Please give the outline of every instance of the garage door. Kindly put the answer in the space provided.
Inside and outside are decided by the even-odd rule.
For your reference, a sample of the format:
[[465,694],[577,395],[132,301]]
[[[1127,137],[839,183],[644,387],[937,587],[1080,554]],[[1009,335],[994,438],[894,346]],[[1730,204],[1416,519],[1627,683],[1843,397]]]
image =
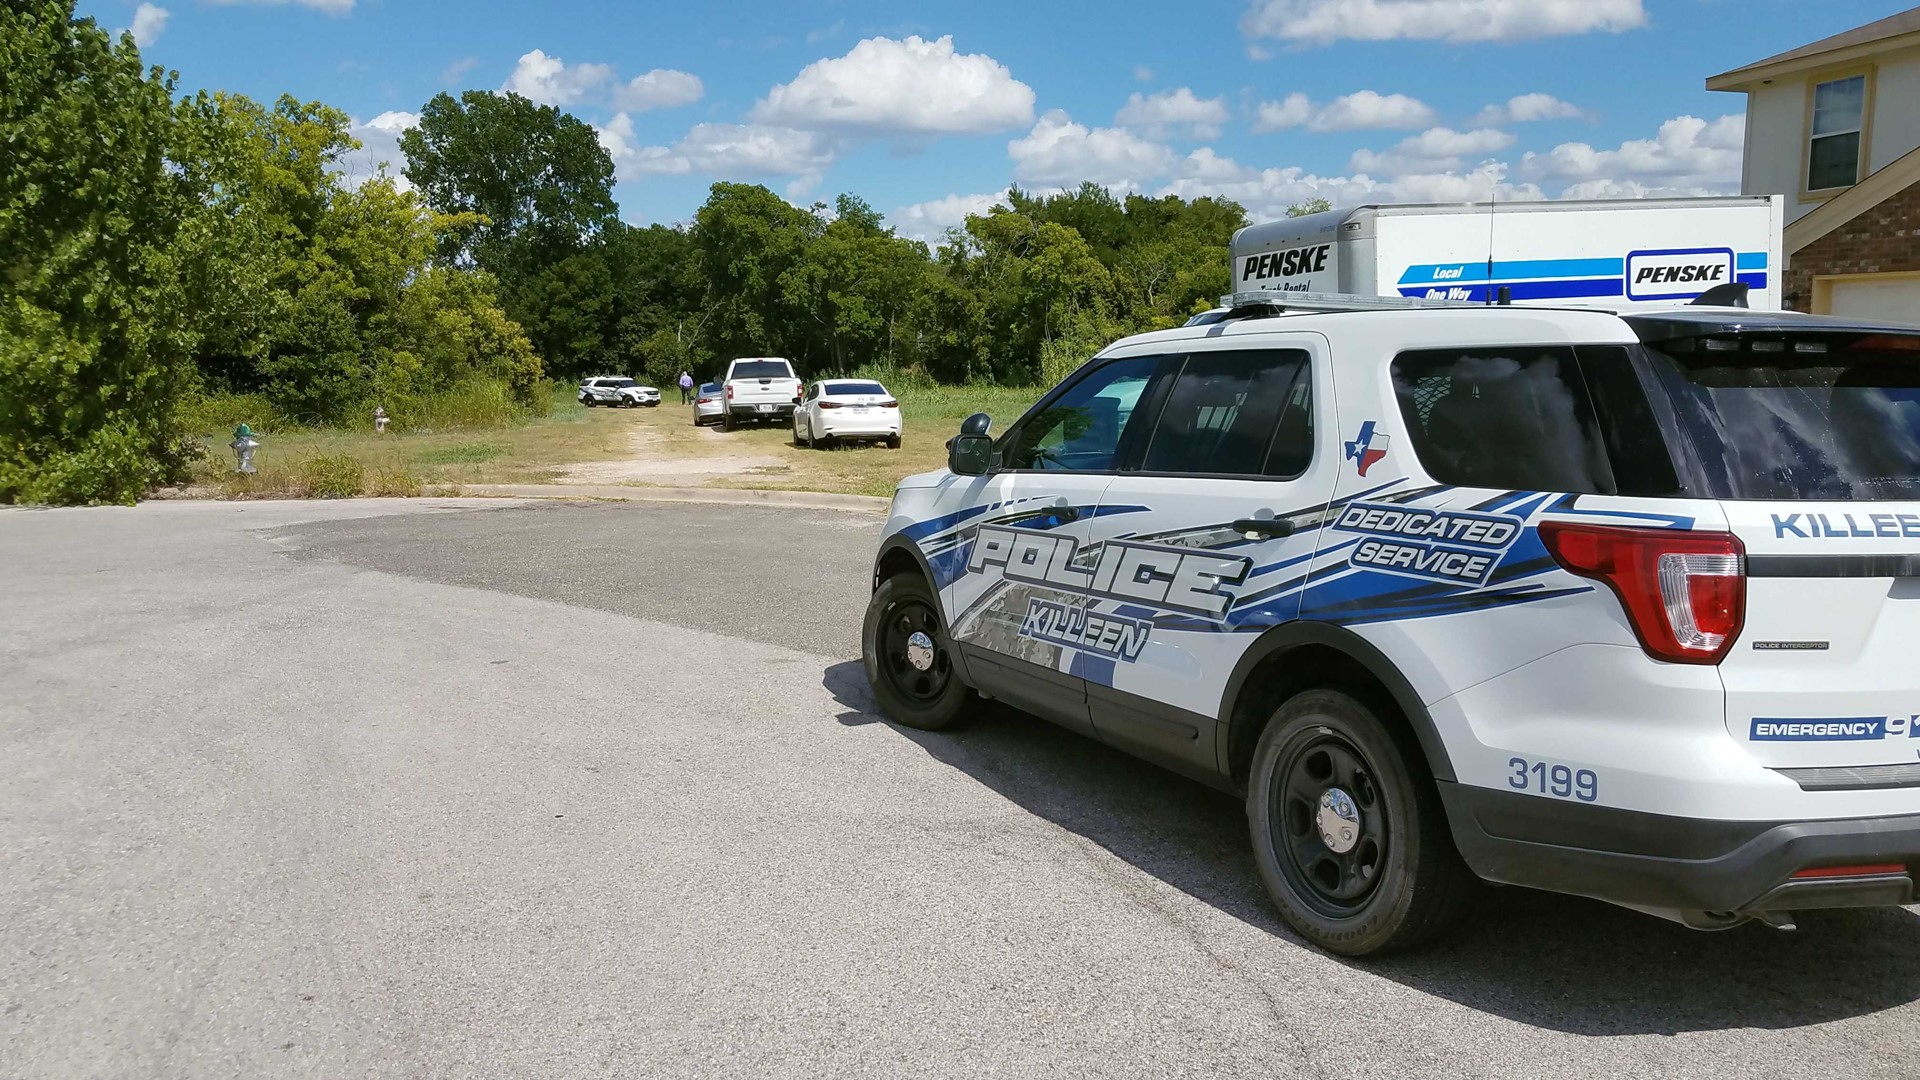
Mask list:
[[1828,309],[1831,314],[1878,321],[1892,321],[1920,325],[1920,275],[1902,274],[1828,281]]

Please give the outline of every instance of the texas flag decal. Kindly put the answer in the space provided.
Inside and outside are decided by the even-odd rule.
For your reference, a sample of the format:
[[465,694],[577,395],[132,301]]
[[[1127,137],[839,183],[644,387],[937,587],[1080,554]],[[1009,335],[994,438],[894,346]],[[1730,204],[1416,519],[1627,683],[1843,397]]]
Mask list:
[[1365,421],[1355,439],[1344,443],[1345,457],[1356,462],[1358,475],[1365,478],[1371,466],[1385,458],[1391,441],[1387,435],[1377,433],[1375,421]]

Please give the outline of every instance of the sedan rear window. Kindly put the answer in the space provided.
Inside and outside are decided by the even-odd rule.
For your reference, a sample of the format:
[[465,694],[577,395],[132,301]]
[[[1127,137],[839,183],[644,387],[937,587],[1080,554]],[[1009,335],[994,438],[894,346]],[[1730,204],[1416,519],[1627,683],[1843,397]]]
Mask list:
[[1686,337],[1649,344],[1654,367],[1673,399],[1680,424],[1715,496],[1728,499],[1874,501],[1920,499],[1920,334],[1870,333],[1755,333]]
[[825,384],[825,392],[829,395],[847,395],[854,396],[858,395],[885,396],[887,392],[882,385],[876,382],[833,382]]
[[751,361],[739,362],[733,365],[731,377],[737,379],[788,378],[793,376],[791,369],[785,361],[771,360],[767,361]]

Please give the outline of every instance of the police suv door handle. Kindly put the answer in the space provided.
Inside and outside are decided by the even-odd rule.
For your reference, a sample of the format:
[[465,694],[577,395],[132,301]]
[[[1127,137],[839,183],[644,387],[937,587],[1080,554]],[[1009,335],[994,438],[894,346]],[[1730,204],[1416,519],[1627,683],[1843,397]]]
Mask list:
[[1290,536],[1295,532],[1295,527],[1291,521],[1283,518],[1245,518],[1233,522],[1231,526],[1233,531],[1249,536],[1258,536],[1266,538],[1282,538]]

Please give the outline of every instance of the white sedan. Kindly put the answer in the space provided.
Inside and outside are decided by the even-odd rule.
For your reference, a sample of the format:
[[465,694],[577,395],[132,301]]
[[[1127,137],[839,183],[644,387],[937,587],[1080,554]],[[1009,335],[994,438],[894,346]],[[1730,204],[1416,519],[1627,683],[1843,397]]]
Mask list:
[[706,383],[700,385],[695,396],[693,422],[696,427],[719,423],[722,419],[726,409],[723,386],[718,383]]
[[794,412],[794,440],[796,445],[818,447],[840,440],[881,441],[896,449],[901,445],[902,419],[898,401],[878,382],[862,380],[828,380],[811,384]]

